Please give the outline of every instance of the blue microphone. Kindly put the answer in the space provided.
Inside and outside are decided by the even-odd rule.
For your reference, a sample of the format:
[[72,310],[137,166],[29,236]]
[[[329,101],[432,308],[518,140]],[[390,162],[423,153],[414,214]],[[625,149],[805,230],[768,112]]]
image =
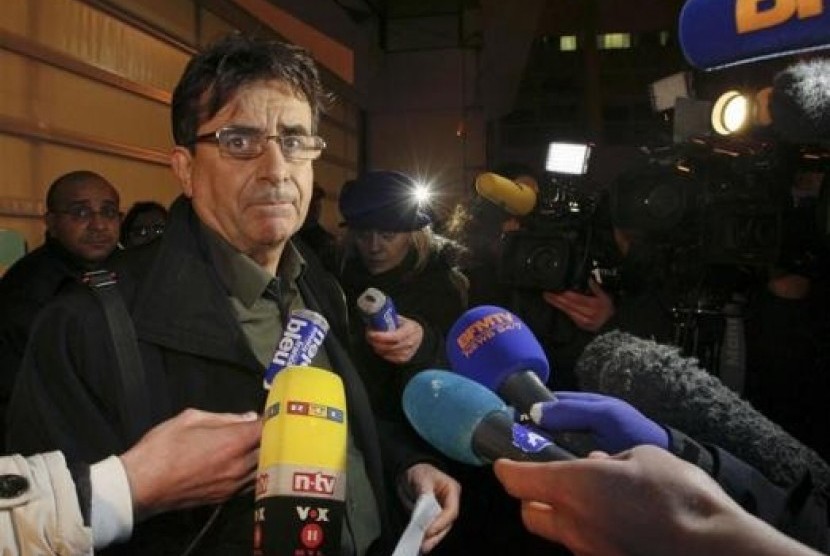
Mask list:
[[542,435],[514,421],[512,412],[497,395],[480,384],[448,371],[438,370],[425,370],[415,375],[405,387],[402,398],[404,413],[418,434],[443,454],[455,460],[472,465],[485,465],[499,458],[506,458],[521,461],[553,461],[575,459],[574,455],[558,446]]

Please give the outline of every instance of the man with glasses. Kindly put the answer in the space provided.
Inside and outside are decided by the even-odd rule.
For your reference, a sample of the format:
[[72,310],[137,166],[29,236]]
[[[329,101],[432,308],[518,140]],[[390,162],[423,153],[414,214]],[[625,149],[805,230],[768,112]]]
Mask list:
[[[326,147],[316,130],[324,94],[311,55],[296,46],[231,35],[191,59],[172,97],[173,150],[170,161],[184,194],[173,203],[162,238],[140,249],[123,251],[113,266],[137,335],[152,423],[158,423],[189,407],[216,412],[262,411],[266,397],[262,379],[292,309],[311,309],[326,317],[332,330],[310,364],[335,371],[342,377],[347,399],[349,434],[345,511],[341,551],[330,556],[390,554],[394,540],[383,473],[399,477],[398,487],[413,495],[433,491],[444,511],[429,525],[423,548],[428,551],[447,533],[457,513],[459,486],[402,438],[385,436],[381,444],[365,390],[347,352],[348,326],[342,291],[332,277],[290,240],[304,220],[312,194],[313,163]],[[137,438],[119,416],[117,366],[103,312],[88,291],[81,290],[50,306],[34,332],[9,411],[9,447],[24,454],[61,448],[70,460],[95,461],[125,451]],[[247,489],[220,505],[199,495],[158,505],[154,499],[132,501],[135,511],[120,517],[123,544],[101,554],[183,554],[250,555],[254,545],[253,492]],[[176,453],[157,461],[159,473],[176,464]],[[243,457],[253,467],[256,458]]]
[[[116,248],[121,220],[118,192],[105,178],[91,171],[81,170],[62,175],[51,184],[47,192],[45,222],[47,230],[44,244],[20,259],[0,279],[0,416],[4,415],[35,317],[40,311],[65,286],[76,281],[87,271],[96,269],[106,261]],[[0,420],[0,451],[5,438],[5,426]]]

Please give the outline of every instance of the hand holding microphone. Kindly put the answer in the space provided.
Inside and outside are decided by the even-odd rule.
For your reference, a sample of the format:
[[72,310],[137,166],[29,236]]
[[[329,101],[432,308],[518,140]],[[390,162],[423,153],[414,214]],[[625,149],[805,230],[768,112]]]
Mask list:
[[589,392],[555,392],[556,400],[536,403],[532,406],[529,413],[531,420],[538,426],[549,433],[582,432],[590,432],[596,442],[598,449],[613,454],[644,444],[654,445],[666,449],[670,448],[668,432],[660,425],[650,420],[629,404],[619,399]]

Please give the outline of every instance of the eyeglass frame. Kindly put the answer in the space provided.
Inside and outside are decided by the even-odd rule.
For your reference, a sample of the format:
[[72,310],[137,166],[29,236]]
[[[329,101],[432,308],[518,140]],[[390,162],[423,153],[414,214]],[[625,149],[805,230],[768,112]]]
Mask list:
[[[269,140],[273,140],[278,144],[280,151],[287,160],[300,162],[313,161],[320,157],[327,144],[322,137],[315,135],[293,133],[268,135],[266,131],[258,128],[243,126],[225,126],[214,131],[198,135],[189,142],[187,146],[194,146],[198,143],[211,143],[216,145],[222,154],[238,160],[248,160],[257,158],[265,152],[265,146]],[[222,134],[231,131],[244,131],[255,132],[259,135],[251,135],[251,137],[260,137],[260,151],[250,155],[241,155],[230,152],[220,138]],[[307,158],[298,157],[294,154],[287,154],[284,141],[290,138],[310,138],[319,146],[313,149],[303,148],[299,152],[311,152],[316,154]]]
[[[47,214],[56,214],[69,216],[73,221],[81,223],[88,223],[92,221],[95,216],[99,216],[105,220],[110,222],[122,219],[124,215],[117,206],[112,206],[108,205],[102,206],[100,210],[95,210],[88,206],[84,205],[72,205],[68,208],[64,209],[53,209],[48,211]],[[89,214],[85,216],[79,213],[87,210]]]

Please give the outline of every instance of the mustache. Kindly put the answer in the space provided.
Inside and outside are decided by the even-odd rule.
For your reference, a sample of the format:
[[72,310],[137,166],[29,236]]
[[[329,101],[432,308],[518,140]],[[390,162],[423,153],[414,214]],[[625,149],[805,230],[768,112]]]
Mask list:
[[248,200],[256,204],[289,203],[295,204],[299,199],[299,195],[296,187],[288,186],[280,184],[269,184],[268,187],[261,188],[254,192]]

